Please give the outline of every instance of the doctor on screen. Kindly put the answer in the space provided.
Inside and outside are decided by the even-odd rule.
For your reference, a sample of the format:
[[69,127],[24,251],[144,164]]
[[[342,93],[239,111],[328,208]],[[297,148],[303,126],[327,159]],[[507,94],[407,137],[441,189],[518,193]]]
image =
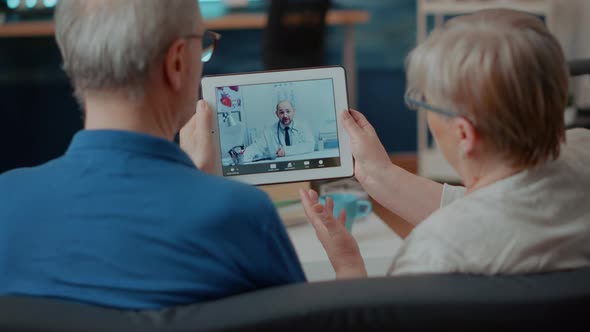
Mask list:
[[282,100],[276,106],[276,111],[277,121],[263,130],[263,134],[257,139],[256,143],[260,149],[272,155],[271,157],[283,157],[293,155],[309,153],[314,152],[315,142],[311,129],[301,120],[295,120],[296,109],[291,101],[287,100]]

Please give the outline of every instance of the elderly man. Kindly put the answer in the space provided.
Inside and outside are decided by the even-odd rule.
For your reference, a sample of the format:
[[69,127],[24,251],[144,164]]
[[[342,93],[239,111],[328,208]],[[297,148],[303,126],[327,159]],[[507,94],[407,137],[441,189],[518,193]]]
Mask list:
[[[145,309],[199,302],[270,286],[304,281],[304,275],[291,243],[270,200],[260,190],[206,174],[213,162],[210,121],[211,112],[204,101],[197,102],[202,63],[210,58],[218,35],[205,31],[196,0],[61,0],[56,11],[56,38],[64,60],[64,67],[72,82],[85,113],[85,129],[75,135],[65,155],[38,167],[10,171],[0,177],[0,293],[55,297],[121,308]],[[182,150],[171,141],[185,123],[181,136]]]

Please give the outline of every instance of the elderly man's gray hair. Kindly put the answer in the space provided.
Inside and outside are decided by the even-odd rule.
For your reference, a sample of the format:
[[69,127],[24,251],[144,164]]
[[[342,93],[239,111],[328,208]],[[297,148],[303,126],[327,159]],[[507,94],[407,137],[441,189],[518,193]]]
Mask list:
[[64,62],[63,66],[73,83],[77,98],[81,101],[86,92],[103,90],[112,91],[121,90],[128,93],[130,97],[138,98],[142,96],[145,83],[151,76],[153,64],[162,58],[174,40],[188,34],[195,33],[199,22],[199,9],[197,0],[60,0],[55,13],[56,29],[56,37]]

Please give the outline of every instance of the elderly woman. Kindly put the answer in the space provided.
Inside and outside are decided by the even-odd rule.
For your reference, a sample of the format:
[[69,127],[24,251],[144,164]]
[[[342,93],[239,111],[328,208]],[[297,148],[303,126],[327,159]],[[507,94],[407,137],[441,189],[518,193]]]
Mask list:
[[[408,56],[406,104],[413,109],[427,112],[428,126],[445,157],[461,177],[464,187],[445,186],[411,174],[392,164],[372,127],[360,113],[353,111],[343,113],[345,127],[351,137],[356,177],[368,193],[381,204],[417,226],[403,244],[391,265],[389,274],[448,273],[452,272],[492,274],[524,273],[573,268],[590,265],[590,131],[581,129],[565,132],[563,115],[568,95],[568,72],[560,45],[538,18],[524,13],[506,10],[491,10],[454,18],[435,31]],[[356,242],[343,225],[344,211],[335,219],[332,213],[334,203],[328,198],[325,206],[318,203],[318,193],[301,191],[306,212],[335,269],[337,278],[367,276]]]

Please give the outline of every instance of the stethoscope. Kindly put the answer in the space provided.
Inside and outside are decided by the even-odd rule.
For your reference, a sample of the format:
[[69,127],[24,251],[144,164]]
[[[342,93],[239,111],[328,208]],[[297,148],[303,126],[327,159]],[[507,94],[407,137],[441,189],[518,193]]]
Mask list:
[[[282,146],[280,139],[280,121],[278,121],[277,124],[276,135],[277,133],[277,141],[279,146]],[[293,131],[298,131],[298,130],[292,127],[290,127],[291,133],[293,133]]]

